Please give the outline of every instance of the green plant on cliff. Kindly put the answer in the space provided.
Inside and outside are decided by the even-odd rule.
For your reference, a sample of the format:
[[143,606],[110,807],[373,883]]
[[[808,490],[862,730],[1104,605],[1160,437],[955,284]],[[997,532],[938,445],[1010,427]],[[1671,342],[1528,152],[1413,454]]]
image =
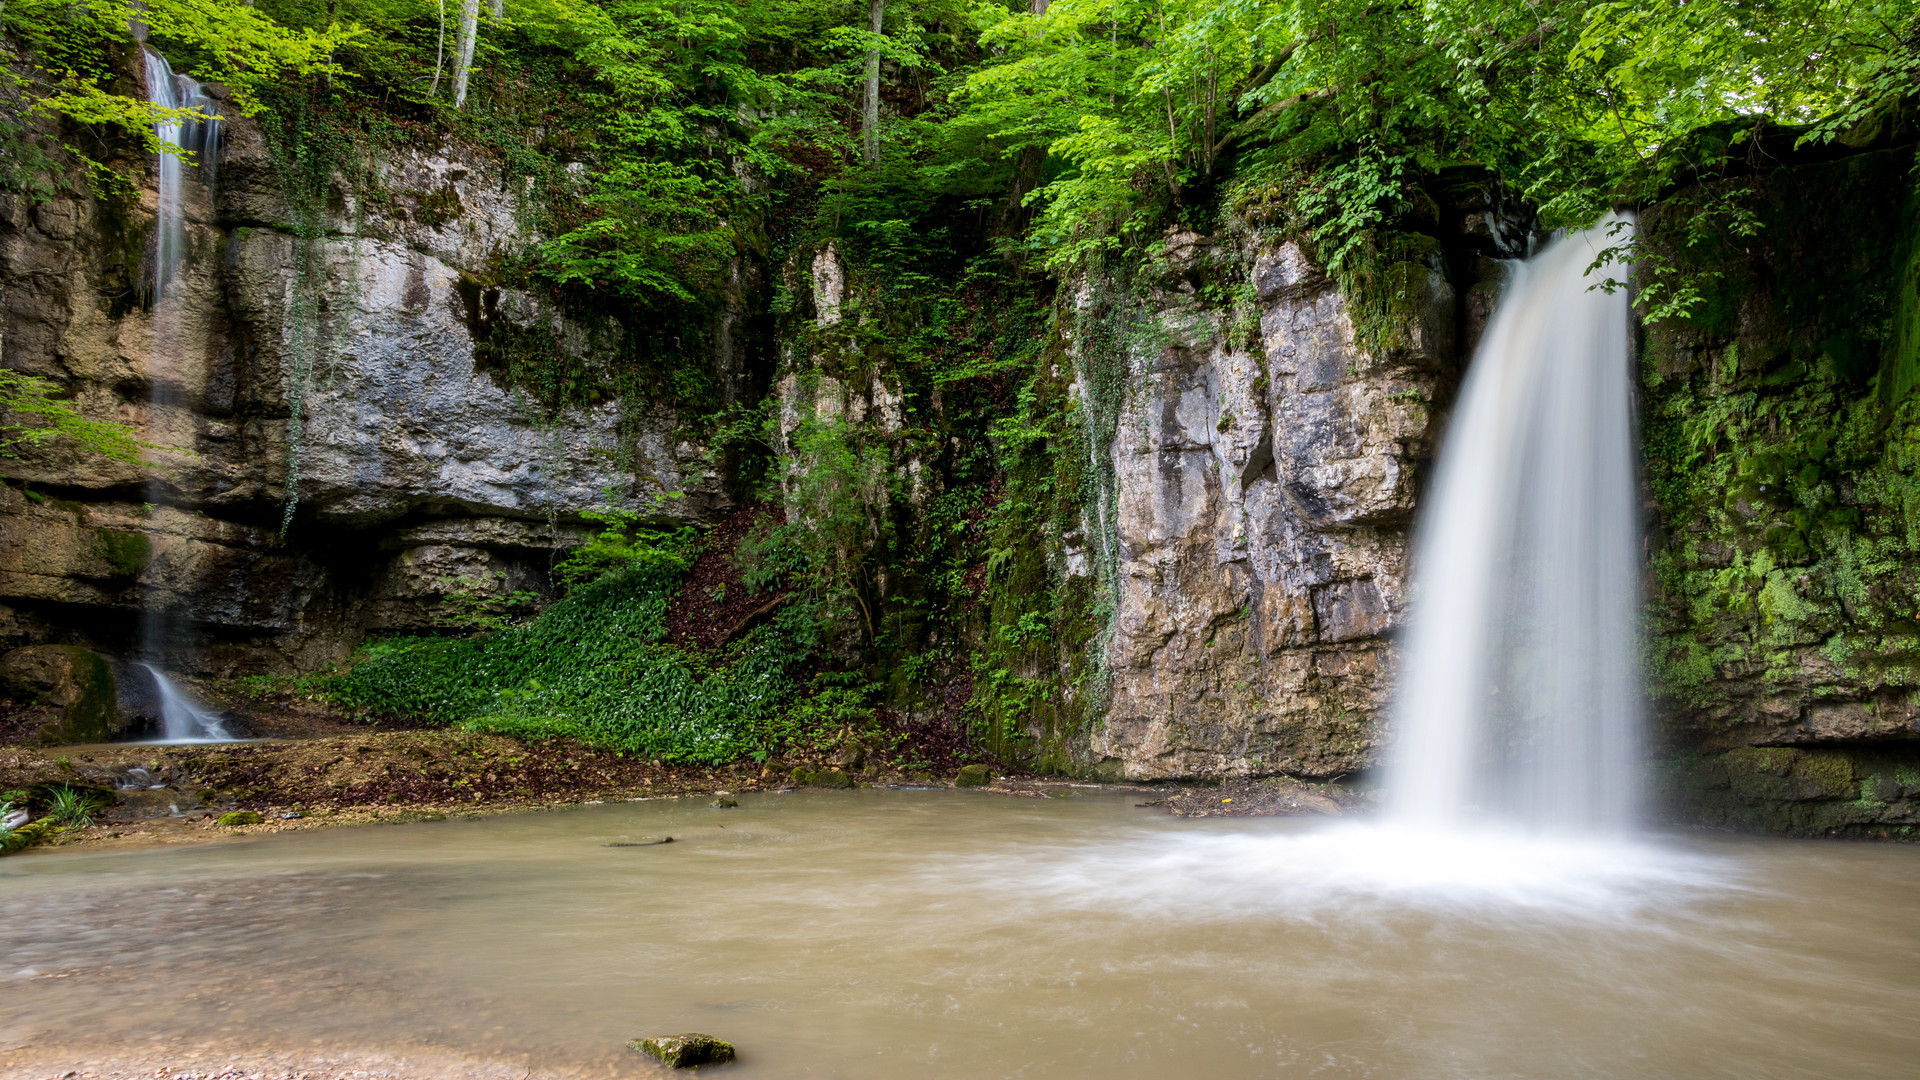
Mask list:
[[138,95],[122,92],[114,67],[135,44],[134,27],[142,27],[149,40],[178,58],[192,56],[202,77],[226,84],[238,109],[248,115],[260,110],[259,92],[284,78],[336,74],[330,55],[361,37],[361,28],[330,22],[320,28],[293,30],[240,0],[96,0],[78,5],[57,0],[11,0],[0,13],[10,55],[0,71],[25,107],[15,122],[51,119],[63,124],[63,146],[98,182],[116,183],[113,141],[130,136],[149,153],[167,152],[156,135],[155,124],[199,118],[194,110],[164,107]]
[[51,380],[0,367],[0,458],[18,457],[21,451],[64,440],[85,453],[134,464],[144,464],[141,451],[160,448],[138,438],[130,426],[117,422],[96,420],[84,416],[73,402],[56,396],[63,390]]

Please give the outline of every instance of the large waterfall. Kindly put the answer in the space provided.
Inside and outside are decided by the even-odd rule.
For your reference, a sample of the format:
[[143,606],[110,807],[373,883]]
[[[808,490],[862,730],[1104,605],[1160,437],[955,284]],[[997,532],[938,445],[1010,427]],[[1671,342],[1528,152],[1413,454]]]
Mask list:
[[1642,718],[1636,671],[1639,542],[1626,295],[1593,287],[1618,267],[1587,269],[1632,223],[1613,217],[1590,229],[1565,236],[1525,263],[1514,264],[1504,294],[1470,367],[1445,440],[1416,544],[1412,606],[1393,717],[1397,737],[1389,764],[1390,812],[1404,823],[1447,826],[1485,820],[1556,830],[1614,830],[1628,825],[1636,805]]
[[[187,342],[185,306],[191,302],[184,289],[181,273],[187,258],[187,206],[190,181],[203,185],[210,206],[213,194],[220,133],[220,116],[199,81],[174,73],[165,57],[150,47],[143,50],[146,88],[151,103],[168,109],[195,109],[198,119],[163,118],[153,126],[158,140],[156,230],[148,287],[152,308],[153,343],[148,374],[153,417],[158,421],[183,407],[182,385],[189,372],[182,363]],[[150,595],[142,612],[140,648],[160,706],[164,742],[220,741],[230,737],[217,713],[196,701],[161,671],[165,660],[178,657],[186,643],[178,620],[162,601]],[[166,502],[166,483],[158,475],[149,483],[153,504]]]

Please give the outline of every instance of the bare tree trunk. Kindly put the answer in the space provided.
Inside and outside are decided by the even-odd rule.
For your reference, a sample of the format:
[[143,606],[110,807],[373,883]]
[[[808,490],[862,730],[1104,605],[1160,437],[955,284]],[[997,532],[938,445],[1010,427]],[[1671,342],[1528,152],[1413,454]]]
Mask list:
[[461,20],[457,42],[457,52],[454,79],[454,104],[457,110],[463,106],[467,92],[477,38],[479,0],[462,0]]
[[437,0],[438,20],[438,36],[436,46],[436,65],[428,97],[436,97],[444,64],[445,42],[445,0]]
[[[863,117],[863,155],[867,165],[877,164],[880,147],[879,116],[880,56],[878,48],[868,50],[866,62],[866,75]],[[885,0],[869,0],[869,22],[871,32],[876,35],[882,33]]]
[[490,9],[490,16],[493,21],[497,23],[503,20],[505,15],[505,0],[491,0]]

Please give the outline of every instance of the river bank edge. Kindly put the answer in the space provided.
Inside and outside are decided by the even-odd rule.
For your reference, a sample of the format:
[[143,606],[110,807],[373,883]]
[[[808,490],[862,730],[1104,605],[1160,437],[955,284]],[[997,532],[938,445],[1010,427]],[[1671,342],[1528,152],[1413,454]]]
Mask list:
[[1046,798],[1100,789],[1137,796],[1139,807],[1189,818],[1362,814],[1372,806],[1369,794],[1357,788],[1277,777],[1197,783],[1088,782],[1021,773],[1003,774],[983,764],[953,771],[847,767],[830,763],[776,760],[709,767],[667,764],[559,739],[533,740],[447,728],[372,730],[341,728],[330,733],[200,745],[121,743],[53,746],[0,745],[0,791],[35,794],[66,787],[86,793],[94,803],[92,822],[48,828],[34,843],[10,854],[111,850],[215,842],[273,833],[564,810],[613,802],[671,799],[727,800],[737,796],[809,788],[963,787],[1002,797]]

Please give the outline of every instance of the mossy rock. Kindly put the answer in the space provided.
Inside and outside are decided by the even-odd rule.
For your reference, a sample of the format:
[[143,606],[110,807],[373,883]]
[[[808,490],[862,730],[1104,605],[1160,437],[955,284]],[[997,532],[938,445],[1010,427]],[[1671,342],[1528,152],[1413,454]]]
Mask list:
[[808,786],[835,789],[851,789],[858,786],[852,776],[844,771],[836,769],[824,769],[809,773],[804,783]]
[[144,533],[100,529],[94,536],[95,553],[111,570],[115,576],[129,579],[137,577],[153,560],[152,540]]
[[728,809],[735,808],[739,806],[737,799],[727,796],[721,796],[714,799],[709,805],[714,808]]
[[253,811],[233,811],[221,815],[215,820],[219,826],[229,827],[263,824],[264,820],[262,815]]
[[992,773],[988,766],[981,764],[971,764],[961,768],[955,778],[954,783],[955,787],[984,787],[989,785],[992,779]]
[[17,827],[0,840],[0,854],[10,854],[20,851],[49,838],[57,831],[57,827],[50,819],[40,818]]
[[680,1035],[639,1038],[629,1041],[628,1047],[652,1057],[671,1068],[686,1068],[731,1062],[737,1057],[735,1047],[730,1043],[701,1033],[685,1033]]
[[0,657],[0,690],[27,704],[48,706],[57,711],[58,721],[41,729],[36,740],[43,743],[81,743],[110,741],[122,734],[126,721],[120,710],[115,676],[108,660],[86,648],[68,645],[37,645],[14,650]]

